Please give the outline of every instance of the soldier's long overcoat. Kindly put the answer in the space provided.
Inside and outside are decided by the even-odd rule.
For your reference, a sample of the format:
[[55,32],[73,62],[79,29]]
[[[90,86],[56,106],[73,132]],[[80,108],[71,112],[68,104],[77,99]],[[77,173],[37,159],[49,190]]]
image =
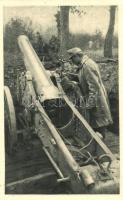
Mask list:
[[90,108],[90,122],[92,126],[92,127],[96,128],[104,126],[106,126],[112,123],[112,119],[110,111],[109,104],[108,100],[107,93],[103,84],[98,66],[94,61],[87,56],[85,55],[82,60],[82,68],[80,68],[78,76],[79,76],[79,80],[83,95],[85,96],[86,102],[86,106]]
[[[104,127],[102,126],[107,126],[112,123],[112,119],[110,111],[109,104],[108,100],[107,93],[103,84],[98,66],[93,60],[88,57],[89,56],[84,55],[82,59],[81,66],[79,66],[78,75],[80,86],[82,93],[83,97],[84,95],[85,103],[86,107],[89,112],[90,118],[90,123],[93,128]],[[72,72],[73,70],[75,67],[74,65],[70,68]]]

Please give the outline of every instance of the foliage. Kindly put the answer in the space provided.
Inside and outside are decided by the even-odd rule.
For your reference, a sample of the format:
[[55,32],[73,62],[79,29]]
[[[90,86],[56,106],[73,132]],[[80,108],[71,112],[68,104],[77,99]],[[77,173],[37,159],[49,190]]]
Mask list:
[[86,13],[87,12],[80,8],[82,7],[79,6],[71,6],[70,9],[71,13],[76,14],[79,16],[85,15]]
[[34,35],[32,27],[32,23],[27,17],[26,22],[24,21],[20,18],[13,18],[5,25],[4,32],[4,50],[7,51],[13,51],[13,52],[17,50],[18,50],[18,48],[17,39],[19,35],[23,34],[27,35],[30,39],[31,40],[32,40]]
[[94,45],[93,43],[93,49],[97,48],[96,47],[96,45],[97,39],[99,42],[101,47],[103,43],[103,39],[102,36],[92,35],[85,33],[81,33],[83,34],[71,34],[70,41],[70,48],[74,47],[75,46],[82,48],[83,50],[88,49],[88,45],[89,41],[93,41]]

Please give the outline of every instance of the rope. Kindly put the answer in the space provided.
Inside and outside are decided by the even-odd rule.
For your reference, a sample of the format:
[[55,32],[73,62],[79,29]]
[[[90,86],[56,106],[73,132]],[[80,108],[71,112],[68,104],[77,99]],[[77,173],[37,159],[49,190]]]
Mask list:
[[90,140],[84,147],[80,148],[80,151],[86,148],[92,143],[93,139],[92,137]]
[[65,125],[58,129],[61,130],[62,130],[68,127],[71,123],[74,118],[74,113],[72,111],[72,117],[71,118],[66,125]]

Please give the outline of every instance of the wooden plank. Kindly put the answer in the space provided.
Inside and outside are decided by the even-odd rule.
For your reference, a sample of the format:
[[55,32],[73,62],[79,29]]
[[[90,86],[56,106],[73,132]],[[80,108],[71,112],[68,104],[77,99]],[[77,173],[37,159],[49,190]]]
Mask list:
[[26,188],[28,190],[29,187],[30,189],[34,187],[33,186],[37,184],[41,185],[42,183],[45,184],[42,182],[46,182],[46,178],[48,180],[53,178],[54,179],[54,183],[55,181],[56,173],[53,171],[50,171],[40,174],[27,178],[20,180],[12,182],[6,185],[6,192],[7,194],[14,193],[20,193],[22,192],[23,194]]
[[69,106],[70,108],[71,106],[71,108],[76,116],[77,116],[84,126],[88,131],[90,134],[101,147],[104,151],[106,154],[110,155],[111,159],[113,160],[117,159],[115,157],[110,150],[103,142],[100,138],[93,130],[90,126],[82,116],[74,106],[69,100],[67,96],[65,94],[64,98],[66,102]]
[[84,127],[90,134],[100,146],[104,151],[104,152],[110,156],[112,160],[113,160],[117,159],[115,157],[110,150],[104,143],[100,138],[94,131],[84,118],[75,107],[71,101],[69,99],[66,94],[65,94],[63,89],[61,85],[59,85],[61,84],[57,82],[58,86],[60,90],[63,95],[64,100],[65,100],[68,105],[73,111],[76,116],[82,123],[82,124]]

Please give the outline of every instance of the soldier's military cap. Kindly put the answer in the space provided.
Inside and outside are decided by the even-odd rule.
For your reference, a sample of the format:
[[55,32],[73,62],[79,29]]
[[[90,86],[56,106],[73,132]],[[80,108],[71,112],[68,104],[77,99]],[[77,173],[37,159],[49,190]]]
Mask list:
[[75,55],[79,54],[83,54],[82,50],[80,48],[76,47],[74,48],[70,48],[72,49],[67,50],[68,55],[69,53],[70,58]]

